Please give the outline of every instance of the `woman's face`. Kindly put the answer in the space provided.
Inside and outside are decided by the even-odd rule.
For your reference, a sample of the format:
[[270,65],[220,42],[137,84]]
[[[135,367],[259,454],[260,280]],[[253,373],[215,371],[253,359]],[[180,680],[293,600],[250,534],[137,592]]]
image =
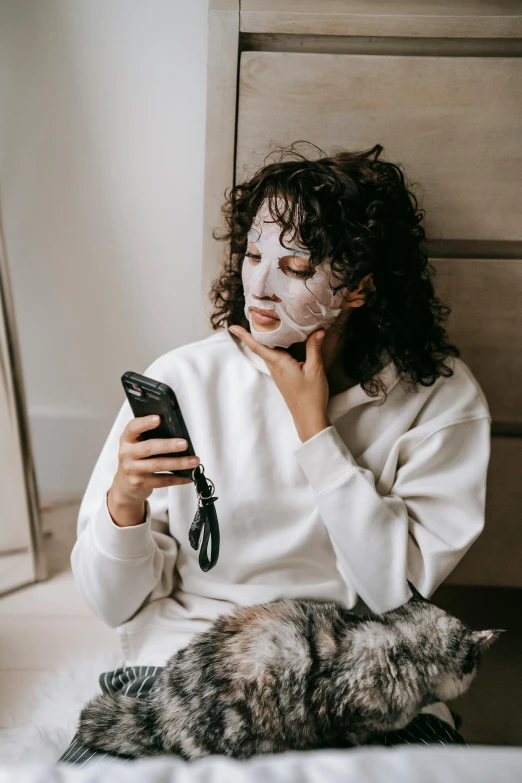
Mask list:
[[338,284],[327,261],[315,268],[311,266],[309,252],[288,239],[282,238],[287,247],[283,247],[279,240],[281,226],[274,222],[268,210],[267,203],[263,202],[248,235],[248,246],[242,269],[242,279],[245,296],[245,314],[249,322],[252,335],[259,342],[270,347],[280,347],[287,348],[294,343],[305,341],[310,333],[320,328],[329,327],[339,315],[344,298],[341,290],[335,295],[329,286]]

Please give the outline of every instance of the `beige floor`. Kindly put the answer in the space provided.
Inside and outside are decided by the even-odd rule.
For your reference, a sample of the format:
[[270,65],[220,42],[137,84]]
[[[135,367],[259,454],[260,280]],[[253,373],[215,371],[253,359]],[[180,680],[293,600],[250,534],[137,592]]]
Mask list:
[[69,656],[108,651],[119,651],[119,640],[115,630],[108,627],[95,617],[75,588],[70,568],[70,554],[76,535],[76,520],[79,502],[73,502],[43,514],[44,537],[49,573],[48,581],[24,587],[0,598],[0,730],[7,725],[6,714],[15,698],[20,702],[51,671],[57,669]]

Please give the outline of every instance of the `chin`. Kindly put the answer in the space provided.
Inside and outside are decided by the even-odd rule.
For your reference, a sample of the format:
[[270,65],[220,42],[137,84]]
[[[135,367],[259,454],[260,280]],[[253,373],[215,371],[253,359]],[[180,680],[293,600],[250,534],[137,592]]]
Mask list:
[[278,330],[281,325],[281,321],[274,321],[274,325],[261,324],[251,316],[249,320],[250,320],[250,325],[254,327],[256,331],[261,332],[274,332]]
[[[256,331],[260,333],[269,333],[276,332],[278,329],[279,323],[276,327],[272,328],[268,326],[261,326],[254,323],[253,325],[255,330]],[[252,325],[251,323],[251,327],[252,329]]]

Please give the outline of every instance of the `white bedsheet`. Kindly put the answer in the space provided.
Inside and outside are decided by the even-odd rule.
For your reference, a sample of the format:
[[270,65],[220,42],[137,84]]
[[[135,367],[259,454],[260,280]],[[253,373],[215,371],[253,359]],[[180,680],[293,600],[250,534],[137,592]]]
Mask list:
[[493,783],[522,783],[522,749],[507,747],[438,747],[400,746],[393,748],[368,748],[288,753],[272,756],[259,756],[243,763],[222,757],[211,757],[191,764],[168,757],[126,763],[119,760],[101,761],[84,767],[46,764],[0,765],[0,783],[130,783]]

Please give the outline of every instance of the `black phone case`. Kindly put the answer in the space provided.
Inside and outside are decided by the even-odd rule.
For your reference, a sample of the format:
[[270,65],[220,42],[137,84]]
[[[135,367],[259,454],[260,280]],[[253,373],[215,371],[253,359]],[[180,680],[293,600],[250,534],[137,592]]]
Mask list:
[[[167,453],[150,456],[171,457],[196,456],[178,401],[174,392],[168,385],[131,371],[127,371],[121,377],[122,384],[127,398],[135,417],[142,417],[150,415],[159,415],[161,420],[158,426],[141,434],[138,439],[141,441],[156,438],[184,438],[188,444],[188,448],[181,452]],[[193,468],[167,472],[181,477],[193,479]]]

